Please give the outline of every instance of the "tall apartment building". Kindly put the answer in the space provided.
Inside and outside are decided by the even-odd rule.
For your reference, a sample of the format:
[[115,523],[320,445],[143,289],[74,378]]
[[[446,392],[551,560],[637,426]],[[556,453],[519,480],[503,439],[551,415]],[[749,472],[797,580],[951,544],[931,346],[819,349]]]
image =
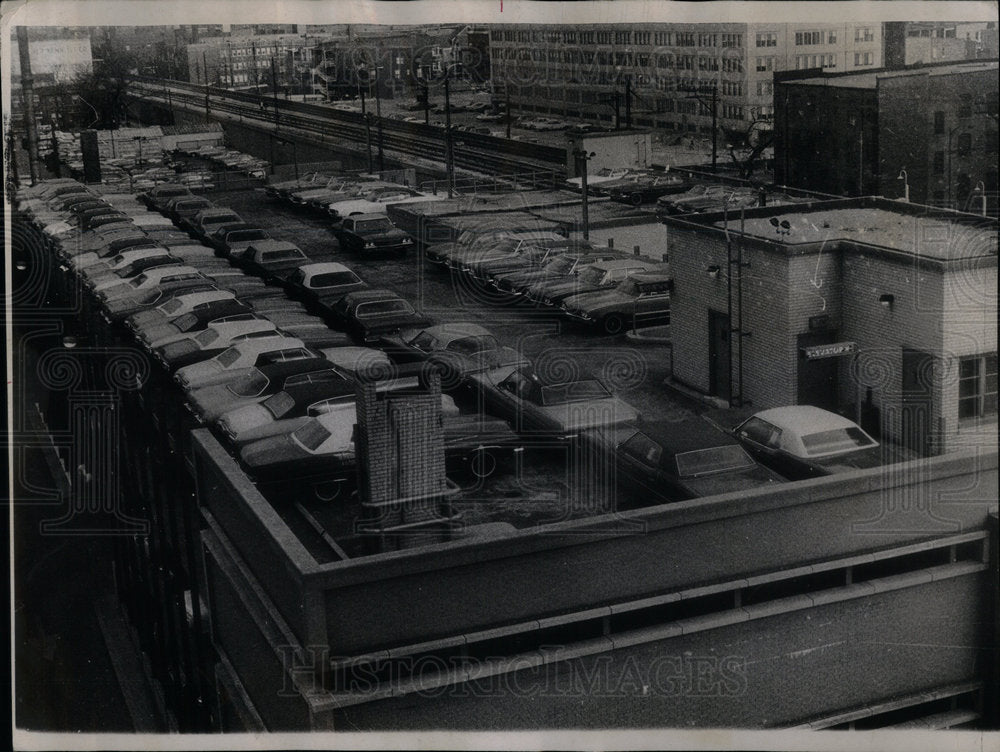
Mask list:
[[248,36],[223,36],[204,38],[195,44],[186,45],[188,78],[192,83],[216,85],[237,89],[270,89],[274,81],[279,88],[294,85],[297,80],[294,72],[293,59],[299,56],[303,47],[316,43],[316,39],[292,34],[276,34]]
[[713,88],[720,135],[736,139],[757,127],[768,128],[773,114],[773,73],[781,70],[817,68],[845,71],[872,69],[882,66],[883,33],[881,24],[851,22],[835,24],[731,23],[619,25],[597,25],[584,28],[561,25],[490,25],[490,59],[494,88],[498,96],[508,95],[515,110],[612,123],[616,111],[625,118],[627,89],[633,125],[678,132],[709,134],[712,130]]

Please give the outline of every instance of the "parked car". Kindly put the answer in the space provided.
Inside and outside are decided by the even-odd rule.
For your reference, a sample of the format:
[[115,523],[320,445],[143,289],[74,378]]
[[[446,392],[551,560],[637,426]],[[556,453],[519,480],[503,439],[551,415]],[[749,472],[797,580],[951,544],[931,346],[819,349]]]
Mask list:
[[407,233],[395,227],[385,214],[371,213],[345,217],[336,232],[341,250],[359,253],[372,252],[390,252],[405,254],[414,244],[413,238]]
[[454,242],[435,243],[426,247],[424,254],[424,260],[434,265],[444,267],[461,262],[462,257],[466,255],[473,256],[478,253],[491,249],[502,243],[515,244],[520,241],[528,242],[537,240],[552,239],[558,233],[520,228],[511,228],[507,230],[484,231],[477,229],[467,229],[461,232]]
[[254,318],[255,311],[245,304],[232,298],[206,303],[168,322],[145,328],[137,333],[140,343],[147,349],[154,349],[185,338],[216,324]]
[[506,419],[518,433],[561,439],[572,438],[581,431],[593,428],[606,428],[636,420],[639,414],[631,405],[617,397],[599,380],[587,378],[561,383],[548,383],[527,367],[506,367],[469,375],[470,382],[479,393],[486,412]]
[[133,248],[127,248],[119,252],[102,255],[93,252],[82,254],[70,259],[69,267],[85,278],[92,278],[98,276],[106,276],[113,271],[118,271],[122,269],[134,260],[147,257],[168,255],[168,250],[151,242],[148,244]]
[[307,348],[300,339],[287,336],[281,332],[274,332],[269,337],[253,338],[238,342],[227,349],[211,358],[178,368],[172,378],[185,392],[202,387],[231,381],[241,377],[255,367],[288,360],[318,357],[322,351]]
[[[329,406],[327,411],[306,421],[287,433],[275,435],[245,444],[239,452],[239,459],[249,476],[258,483],[308,483],[338,480],[353,481],[356,471],[354,439],[356,428],[356,406],[353,401]],[[505,453],[509,458],[521,449],[521,441],[503,421],[485,420],[479,415],[470,416],[454,415],[443,418],[446,466],[449,473],[470,473],[485,478],[497,468],[496,456]],[[443,394],[442,401],[449,399]]]
[[219,228],[209,236],[206,242],[216,250],[217,255],[224,257],[236,256],[256,241],[268,240],[272,237],[264,230],[251,224],[227,224]]
[[156,186],[138,195],[139,200],[145,204],[150,208],[158,211],[162,209],[169,200],[181,196],[194,196],[187,186],[177,184],[165,183]]
[[534,284],[527,291],[527,297],[535,302],[550,306],[560,306],[563,300],[574,295],[612,288],[632,274],[654,270],[660,265],[635,258],[626,258],[616,260],[596,262],[585,268],[577,275],[564,279],[554,279]]
[[672,277],[667,273],[635,273],[613,288],[596,292],[578,294],[565,298],[560,306],[564,313],[573,319],[598,328],[606,334],[617,335],[629,328],[635,329],[656,324],[666,324],[670,322],[670,290],[672,286]]
[[331,363],[322,357],[315,357],[279,362],[252,368],[249,373],[229,383],[206,386],[187,392],[187,407],[201,423],[211,423],[228,410],[262,402],[268,397],[296,384],[319,382],[326,383],[330,381],[342,382],[345,375],[336,370]]
[[657,199],[657,212],[663,214],[683,213],[685,204],[694,201],[698,201],[710,197],[720,197],[733,190],[730,186],[714,184],[696,184],[684,192],[677,194],[668,194]]
[[274,336],[278,331],[274,323],[262,317],[229,322],[216,323],[197,333],[178,341],[172,342],[152,351],[156,359],[167,371],[173,371],[184,366],[214,357],[238,342],[250,339]]
[[561,254],[548,260],[541,268],[524,271],[508,272],[495,275],[491,282],[493,286],[501,292],[524,298],[528,290],[533,286],[566,279],[577,275],[579,271],[597,262],[626,258],[626,254],[609,248],[604,250],[592,247],[587,243],[587,250]]
[[172,297],[183,292],[199,292],[212,290],[217,288],[212,281],[202,275],[183,275],[167,281],[162,280],[158,286],[146,292],[110,301],[105,301],[102,305],[102,317],[110,324],[118,323],[133,314],[156,307]]
[[883,451],[878,442],[851,420],[809,404],[769,409],[756,413],[736,427],[733,434],[752,455],[791,481],[880,466],[884,462]]
[[684,178],[675,174],[667,174],[650,179],[639,181],[631,185],[616,187],[609,192],[612,200],[637,206],[654,201],[664,195],[680,193],[688,189],[691,184]]
[[556,238],[522,241],[513,246],[503,245],[494,252],[486,252],[463,263],[460,269],[481,285],[487,286],[496,275],[514,271],[530,271],[541,267],[553,258],[557,257],[568,251],[580,248],[581,243],[558,236]]
[[187,231],[193,236],[204,239],[208,238],[219,226],[223,225],[243,223],[242,218],[235,212],[229,209],[220,208],[204,209],[190,218],[184,217],[178,220],[178,226]]
[[542,231],[528,233],[502,233],[495,237],[488,236],[480,236],[472,242],[454,249],[448,256],[445,262],[450,269],[458,271],[481,260],[485,260],[509,255],[526,244],[558,243],[567,239],[556,232]]
[[432,322],[414,309],[410,303],[388,289],[366,289],[349,293],[325,310],[326,314],[345,330],[360,344],[367,344],[374,341],[381,336],[404,329],[429,326]]
[[150,291],[155,288],[161,288],[166,282],[186,281],[203,279],[201,274],[194,267],[182,265],[151,269],[146,272],[128,280],[121,280],[114,286],[100,290],[97,294],[102,301],[109,302],[119,299],[134,298]]
[[462,322],[441,324],[420,328],[408,328],[393,334],[384,335],[377,340],[378,345],[397,363],[421,362],[433,365],[441,374],[442,389],[458,388],[470,374],[508,366],[530,366],[530,361],[512,348],[502,346],[493,334],[478,324]]
[[[620,179],[629,174],[630,168],[610,168],[606,167],[598,170],[592,173],[588,173],[588,186]],[[582,187],[582,177],[574,177],[565,181],[572,187],[578,189]]]
[[147,271],[164,267],[183,265],[180,259],[175,258],[162,251],[161,252],[137,257],[133,256],[122,259],[115,257],[117,261],[116,268],[106,268],[102,270],[95,270],[91,267],[92,273],[82,273],[86,286],[96,292],[110,288],[132,279]]
[[138,333],[169,322],[196,309],[200,305],[208,305],[220,301],[236,301],[236,297],[232,292],[213,289],[208,291],[183,294],[173,296],[155,308],[129,317],[125,322],[128,329]]
[[193,217],[203,210],[214,208],[214,204],[206,198],[194,196],[189,197],[185,196],[179,196],[167,202],[163,210],[164,214],[177,222],[184,218]]
[[302,265],[285,277],[283,283],[289,294],[302,300],[309,309],[319,306],[330,306],[345,295],[356,290],[366,289],[368,285],[354,272],[345,265],[334,262],[322,262]]
[[272,197],[280,197],[285,196],[293,191],[300,190],[307,190],[311,188],[323,186],[328,182],[331,176],[317,171],[307,172],[307,173],[296,179],[275,182],[265,185],[264,189],[267,194]]
[[614,456],[618,480],[640,496],[663,501],[675,501],[738,492],[782,482],[784,478],[756,462],[732,437],[699,417],[678,421],[644,422],[632,435],[615,447]]
[[386,186],[374,188],[365,191],[355,198],[330,203],[327,207],[328,214],[336,221],[341,218],[356,214],[385,214],[387,205],[442,200],[442,196],[427,194],[402,186]]
[[268,239],[264,240],[253,240],[240,252],[231,256],[230,262],[269,283],[278,282],[300,266],[309,262],[308,258],[295,244],[280,240]]

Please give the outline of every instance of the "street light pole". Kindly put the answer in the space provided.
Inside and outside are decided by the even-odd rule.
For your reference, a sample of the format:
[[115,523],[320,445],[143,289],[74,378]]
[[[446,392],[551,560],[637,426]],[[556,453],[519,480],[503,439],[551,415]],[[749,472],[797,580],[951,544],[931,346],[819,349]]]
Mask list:
[[631,77],[626,74],[625,83],[625,113],[626,129],[632,129],[631,91]]
[[445,113],[446,159],[446,169],[448,177],[448,197],[453,199],[455,184],[453,142],[451,126],[450,97],[450,67],[446,67],[445,72],[444,90],[445,98]]
[[368,174],[372,173],[374,169],[371,136],[371,120],[366,108],[366,103],[364,92],[364,88],[359,87],[359,91],[361,99],[362,116],[365,123],[366,135],[366,145],[368,161]]
[[383,130],[380,102],[381,102],[380,91],[380,74],[381,66],[375,68],[375,84],[376,106],[377,131],[378,147],[378,160],[380,173],[384,171]]
[[588,170],[587,163],[593,152],[588,153],[585,149],[578,149],[573,152],[574,157],[576,158],[577,168],[580,173],[581,181],[582,203],[582,232],[584,240],[589,240],[589,216],[588,193]]

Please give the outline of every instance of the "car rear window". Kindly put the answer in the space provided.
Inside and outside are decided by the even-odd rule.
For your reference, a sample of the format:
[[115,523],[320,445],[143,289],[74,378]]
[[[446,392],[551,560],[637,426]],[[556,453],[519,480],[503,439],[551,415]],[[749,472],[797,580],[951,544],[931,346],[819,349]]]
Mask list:
[[261,254],[261,260],[265,262],[305,258],[304,252],[296,248],[272,251],[268,251]]
[[262,404],[265,409],[270,413],[275,420],[279,419],[290,411],[295,406],[295,400],[287,392],[281,391],[267,398]]
[[847,427],[814,433],[802,436],[802,442],[808,455],[816,456],[836,453],[869,447],[879,446],[879,445],[859,428],[855,427]]
[[292,433],[292,437],[308,450],[315,451],[331,434],[318,419],[313,419]]
[[178,318],[174,323],[175,328],[180,332],[187,332],[199,321],[198,316],[193,313],[188,313]]
[[725,445],[716,447],[697,450],[686,452],[676,455],[675,459],[677,466],[678,476],[682,478],[740,469],[753,466],[753,461],[741,447],[734,445]]
[[227,234],[226,238],[227,242],[237,242],[268,239],[267,233],[262,230],[239,230]]
[[256,397],[263,393],[269,382],[267,376],[262,372],[257,369],[252,369],[251,372],[239,379],[228,387],[231,392],[236,395],[242,397]]
[[214,342],[220,336],[217,330],[211,329],[207,329],[195,336],[195,340],[202,348],[206,347]]
[[395,313],[412,313],[413,309],[408,302],[401,300],[385,300],[359,304],[355,314],[358,318]]
[[542,405],[554,405],[596,399],[605,399],[612,396],[600,381],[594,380],[582,380],[551,386],[542,387]]
[[240,355],[238,348],[232,347],[226,350],[217,356],[215,359],[219,364],[225,368],[229,367],[239,359]]
[[216,224],[221,224],[241,221],[241,219],[236,213],[229,213],[231,214],[217,215],[204,218],[201,222],[205,225]]
[[309,287],[316,288],[339,286],[358,283],[362,280],[354,273],[350,271],[344,271],[342,272],[334,272],[316,275],[311,278]]
[[359,232],[378,232],[389,231],[395,228],[387,218],[386,220],[371,220],[355,222],[355,230]]

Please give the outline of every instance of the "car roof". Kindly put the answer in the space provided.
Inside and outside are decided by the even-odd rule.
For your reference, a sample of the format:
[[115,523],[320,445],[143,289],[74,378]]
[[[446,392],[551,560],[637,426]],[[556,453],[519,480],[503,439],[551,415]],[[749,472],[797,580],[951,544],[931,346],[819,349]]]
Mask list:
[[354,271],[345,265],[337,262],[322,262],[302,265],[298,268],[307,276],[311,276],[328,273],[348,271]]
[[251,248],[263,250],[271,250],[298,249],[298,246],[289,241],[268,238],[266,239],[252,241]]
[[339,370],[325,358],[321,356],[283,361],[279,361],[256,367],[258,370],[271,379],[281,379],[287,376],[320,371],[335,371],[339,374]]
[[284,334],[279,330],[275,330],[274,336],[255,338],[244,340],[234,343],[233,347],[238,348],[241,353],[261,353],[279,350],[307,348],[302,340],[296,337],[290,337]]
[[650,282],[648,283],[669,281],[672,279],[672,275],[668,272],[662,271],[650,271],[646,272],[642,272],[631,275],[631,279],[637,282]]
[[467,322],[456,322],[435,325],[422,330],[431,334],[442,343],[446,344],[458,339],[470,336],[493,336],[491,332],[478,324]]
[[822,430],[857,427],[855,423],[848,419],[835,413],[810,405],[797,405],[774,408],[758,412],[753,416],[764,420],[781,429],[800,435],[812,433]]
[[231,209],[223,207],[207,208],[203,210],[196,215],[196,218],[200,219],[231,214],[238,216],[238,213]]
[[368,288],[370,289],[359,290],[349,293],[344,298],[348,303],[362,302],[366,302],[374,300],[397,299],[401,299],[400,296],[391,290],[380,288]]
[[676,421],[667,420],[655,421],[644,421],[635,427],[662,447],[665,454],[674,455],[696,450],[728,445],[739,445],[735,439],[703,418],[695,417]]

